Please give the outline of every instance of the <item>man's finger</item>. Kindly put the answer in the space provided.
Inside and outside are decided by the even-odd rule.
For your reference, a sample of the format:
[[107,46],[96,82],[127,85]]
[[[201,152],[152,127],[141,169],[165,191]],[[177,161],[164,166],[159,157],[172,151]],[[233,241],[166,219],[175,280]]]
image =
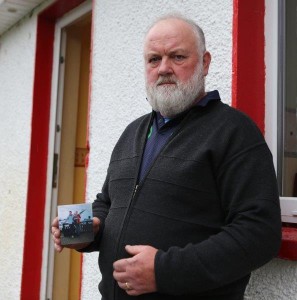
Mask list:
[[127,264],[128,266],[128,259],[121,259],[119,260],[115,262],[114,261],[113,267],[115,271],[120,272],[125,272],[126,270]]
[[55,242],[54,246],[57,252],[61,252],[62,251],[64,247],[59,244],[56,244]]
[[113,272],[113,276],[115,280],[119,283],[125,283],[127,280],[127,274],[124,272],[119,272],[115,270]]
[[53,229],[52,231],[52,235],[56,238],[60,238],[61,234],[61,231],[58,229]]
[[129,254],[133,256],[138,254],[143,251],[146,247],[145,245],[137,245],[133,246],[129,245],[127,245],[126,244],[125,249]]
[[52,222],[52,227],[58,227],[59,223],[58,221],[58,217],[55,217]]

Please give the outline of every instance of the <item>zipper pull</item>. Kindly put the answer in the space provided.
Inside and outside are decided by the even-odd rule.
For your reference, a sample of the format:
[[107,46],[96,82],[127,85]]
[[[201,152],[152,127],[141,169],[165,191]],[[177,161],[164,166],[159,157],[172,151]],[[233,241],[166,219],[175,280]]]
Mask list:
[[136,185],[134,189],[133,195],[132,197],[133,199],[137,191],[138,187],[138,185]]

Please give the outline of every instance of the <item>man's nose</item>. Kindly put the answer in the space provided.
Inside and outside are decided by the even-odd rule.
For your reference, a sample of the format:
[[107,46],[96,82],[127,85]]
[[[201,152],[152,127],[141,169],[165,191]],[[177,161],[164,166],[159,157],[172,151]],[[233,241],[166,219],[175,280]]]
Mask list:
[[167,57],[163,57],[161,61],[159,66],[158,73],[160,75],[165,75],[172,74],[173,72],[172,66],[170,61]]

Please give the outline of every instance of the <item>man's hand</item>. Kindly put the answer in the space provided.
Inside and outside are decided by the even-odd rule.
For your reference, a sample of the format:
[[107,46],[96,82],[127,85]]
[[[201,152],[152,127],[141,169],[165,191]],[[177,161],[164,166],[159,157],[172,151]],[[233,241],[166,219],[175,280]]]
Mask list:
[[155,292],[157,290],[156,286],[154,266],[155,255],[158,250],[150,246],[139,245],[137,246],[126,246],[125,248],[128,253],[133,256],[131,258],[123,259],[116,261],[113,266],[114,268],[113,276],[118,283],[119,287],[126,290],[127,294],[134,296],[140,295],[142,294]]
[[[62,246],[61,243],[61,232],[59,229],[59,224],[58,217],[56,217],[53,221],[52,223],[51,230],[52,237],[56,251],[60,252],[62,251],[64,247],[72,249],[77,249],[75,250],[81,249],[87,247],[90,243],[70,244],[71,245]],[[99,230],[100,222],[99,218],[95,217],[93,217],[93,228],[95,236],[97,234]]]

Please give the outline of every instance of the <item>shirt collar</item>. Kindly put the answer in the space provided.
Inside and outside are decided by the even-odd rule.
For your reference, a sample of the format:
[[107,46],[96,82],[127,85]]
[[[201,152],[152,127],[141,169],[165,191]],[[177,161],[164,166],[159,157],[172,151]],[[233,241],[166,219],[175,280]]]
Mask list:
[[207,92],[205,96],[199,101],[198,101],[196,105],[198,106],[205,107],[210,101],[217,100],[221,100],[220,95],[218,91],[219,90],[215,90],[213,91]]

